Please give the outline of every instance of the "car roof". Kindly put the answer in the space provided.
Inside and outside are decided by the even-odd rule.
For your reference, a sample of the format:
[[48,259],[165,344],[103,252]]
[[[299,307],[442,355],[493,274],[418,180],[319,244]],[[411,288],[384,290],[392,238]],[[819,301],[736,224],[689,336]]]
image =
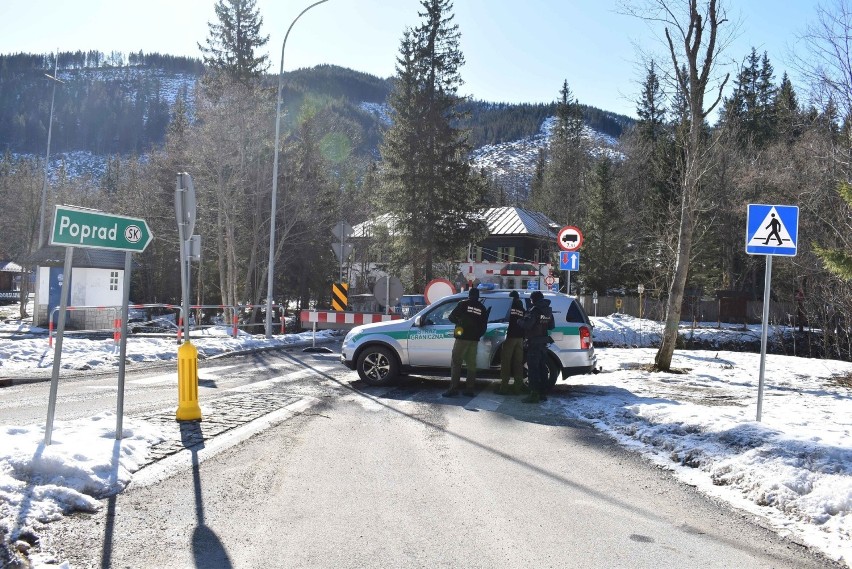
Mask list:
[[[480,298],[490,297],[506,297],[512,291],[518,292],[520,298],[528,298],[536,290],[524,289],[479,289],[480,294]],[[546,297],[576,298],[561,292],[556,292],[548,290],[539,291]],[[462,291],[450,296],[465,298],[468,296],[468,291]]]

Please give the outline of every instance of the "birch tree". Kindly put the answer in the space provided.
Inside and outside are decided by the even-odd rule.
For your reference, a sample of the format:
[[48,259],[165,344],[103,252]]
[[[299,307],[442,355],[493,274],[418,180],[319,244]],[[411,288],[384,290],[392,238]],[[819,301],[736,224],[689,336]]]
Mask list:
[[[662,371],[670,371],[672,358],[677,340],[683,300],[688,276],[694,236],[702,195],[702,184],[710,166],[710,150],[705,128],[705,119],[720,102],[723,89],[729,77],[725,75],[715,87],[714,69],[725,43],[719,35],[721,27],[728,22],[722,0],[649,0],[644,3],[645,11],[626,5],[629,13],[663,25],[666,46],[671,60],[670,75],[686,104],[686,131],[679,143],[683,162],[679,182],[681,194],[680,217],[675,255],[675,262],[666,307],[666,318],[662,342],[655,358],[655,367]],[[705,97],[710,90],[715,91],[715,99],[705,107]]]

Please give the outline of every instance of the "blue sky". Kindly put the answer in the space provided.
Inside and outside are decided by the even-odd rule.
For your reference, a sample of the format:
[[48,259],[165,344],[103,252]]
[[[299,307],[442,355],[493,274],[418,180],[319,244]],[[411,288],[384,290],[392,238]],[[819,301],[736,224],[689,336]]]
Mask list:
[[[661,41],[644,22],[619,13],[615,0],[454,0],[454,14],[462,34],[461,47],[467,61],[461,72],[465,83],[461,92],[479,99],[498,102],[549,102],[555,100],[564,79],[581,103],[633,116],[643,74],[641,51],[665,57]],[[196,45],[207,37],[207,22],[215,19],[212,0],[0,0],[0,53],[70,51],[80,50],[161,52],[176,55],[200,56]],[[330,63],[385,77],[394,75],[395,60],[404,28],[419,24],[420,0],[330,0],[309,10],[294,26],[286,43],[284,70]],[[815,19],[816,0],[727,0],[730,16],[740,22],[739,34],[725,54],[730,62],[743,60],[753,46],[768,53],[779,80],[785,70],[795,79],[788,57],[806,23]],[[272,63],[270,71],[277,72],[281,61],[281,44],[292,21],[313,0],[256,0],[264,21],[263,32],[271,37],[267,45]]]

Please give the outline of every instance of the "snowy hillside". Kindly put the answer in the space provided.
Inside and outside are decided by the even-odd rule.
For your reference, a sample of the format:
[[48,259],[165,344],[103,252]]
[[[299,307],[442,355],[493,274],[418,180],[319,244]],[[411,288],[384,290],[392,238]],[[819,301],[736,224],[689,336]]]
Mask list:
[[[518,197],[523,198],[527,196],[538,158],[541,150],[548,146],[557,117],[550,117],[541,124],[539,132],[531,136],[512,141],[482,146],[474,150],[471,156],[473,165],[476,171],[483,170],[506,189],[510,194],[516,192],[522,195],[510,195],[510,200]],[[622,155],[617,149],[618,143],[616,139],[585,126],[584,135],[588,142],[593,156],[607,154],[614,159],[619,159]],[[370,102],[362,102],[359,106],[362,110],[374,117],[385,126],[389,126],[392,122],[388,105]]]
[[[473,164],[477,170],[485,170],[499,183],[511,192],[521,192],[521,196],[510,196],[510,198],[527,196],[540,151],[548,146],[557,117],[550,117],[542,123],[540,131],[535,135],[518,140],[496,144],[483,146],[475,150],[472,155]],[[600,133],[585,125],[583,134],[588,141],[593,155],[607,154],[616,159],[622,155],[616,150],[618,144],[617,140],[610,136]]]

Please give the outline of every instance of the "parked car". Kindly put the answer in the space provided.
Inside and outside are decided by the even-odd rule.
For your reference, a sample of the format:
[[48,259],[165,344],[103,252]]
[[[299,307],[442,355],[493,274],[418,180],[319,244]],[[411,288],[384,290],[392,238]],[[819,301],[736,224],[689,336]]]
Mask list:
[[400,302],[396,306],[396,311],[407,318],[412,316],[421,310],[428,304],[425,299],[425,295],[404,295],[400,298]]
[[[444,298],[424,308],[409,319],[369,324],[355,327],[345,337],[341,353],[341,362],[349,368],[357,371],[361,379],[370,385],[384,385],[394,381],[402,374],[449,375],[454,325],[447,319],[455,306],[469,295],[465,292]],[[592,323],[580,304],[575,298],[565,294],[547,291],[542,293],[550,301],[557,325],[550,335],[554,341],[549,347],[548,363],[551,382],[557,381],[560,374],[564,378],[575,375],[596,372],[597,359],[592,340]],[[499,377],[501,347],[506,336],[511,298],[508,290],[482,290],[480,299],[489,313],[487,331],[479,343],[477,358],[478,377]],[[529,295],[534,291],[518,291],[522,300],[529,306]]]

